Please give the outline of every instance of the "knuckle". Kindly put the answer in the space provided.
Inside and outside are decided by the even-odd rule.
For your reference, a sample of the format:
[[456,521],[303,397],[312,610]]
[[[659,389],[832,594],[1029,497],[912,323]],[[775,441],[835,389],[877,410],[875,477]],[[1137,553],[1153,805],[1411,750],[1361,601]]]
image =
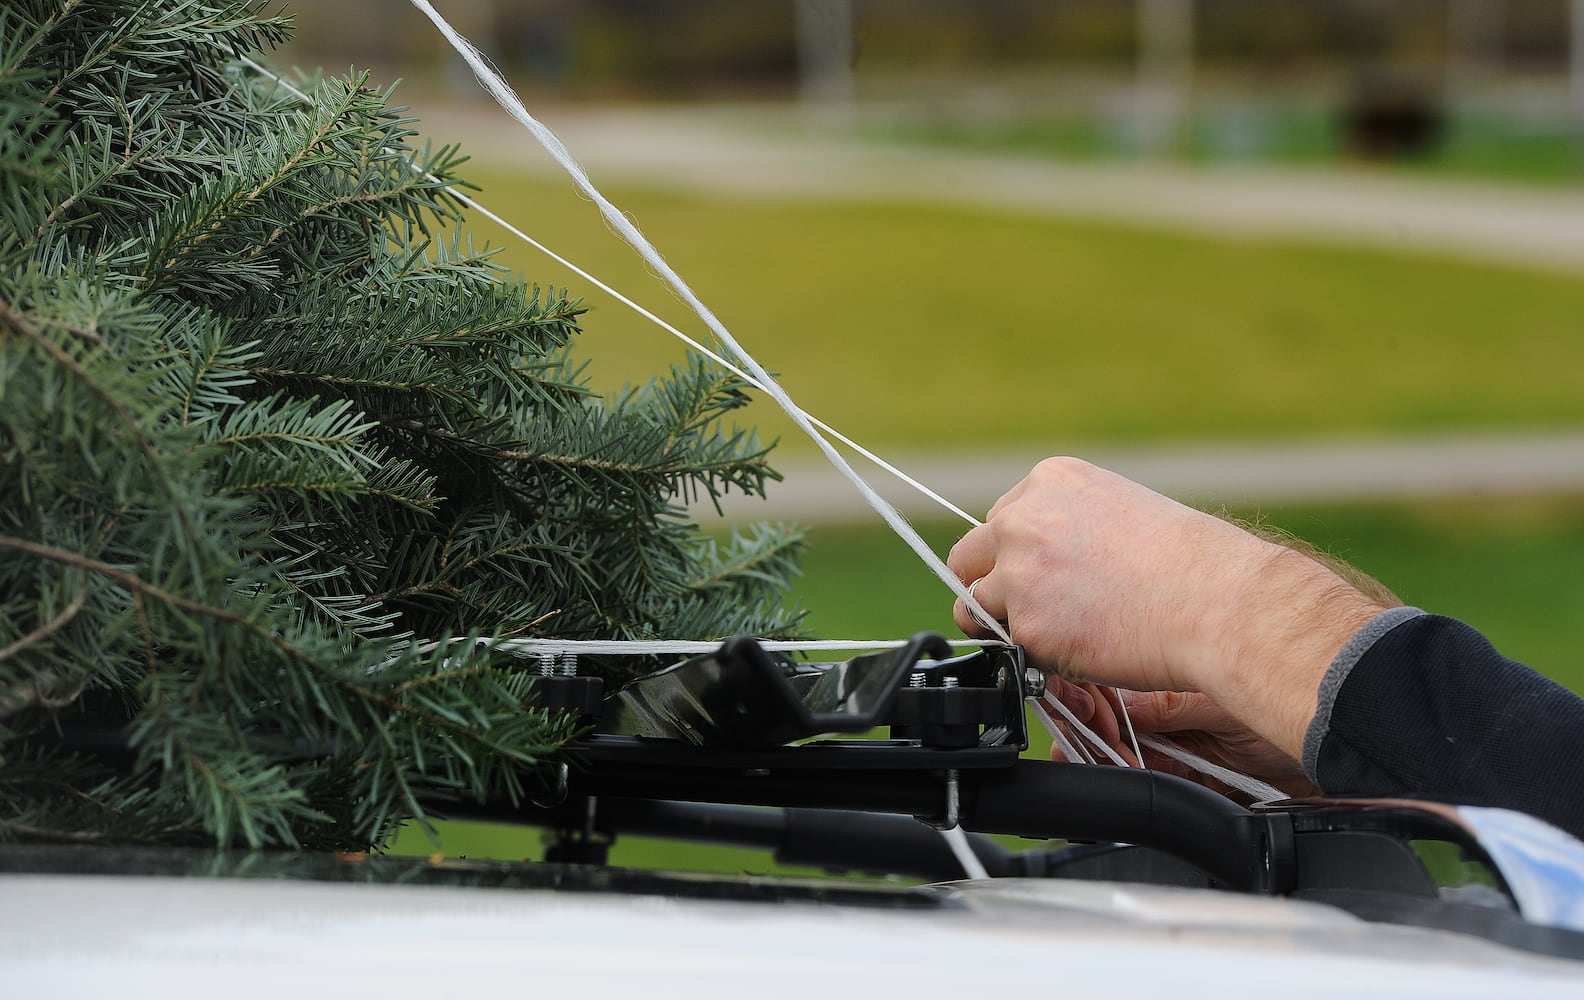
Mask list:
[[1182,722],[1194,712],[1198,704],[1197,696],[1189,692],[1170,691],[1154,692],[1158,720],[1167,723]]
[[1096,468],[1091,463],[1073,456],[1052,456],[1041,461],[1035,469],[1043,476],[1065,478],[1088,476]]
[[1053,456],[1040,461],[1033,470],[1032,477],[1042,482],[1047,481],[1057,481],[1068,478],[1081,471],[1088,464],[1079,459],[1068,456]]

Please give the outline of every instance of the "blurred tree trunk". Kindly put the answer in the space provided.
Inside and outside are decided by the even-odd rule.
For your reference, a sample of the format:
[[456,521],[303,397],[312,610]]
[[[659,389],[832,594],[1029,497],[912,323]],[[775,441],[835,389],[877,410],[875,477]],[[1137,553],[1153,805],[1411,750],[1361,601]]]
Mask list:
[[1569,83],[1570,99],[1575,135],[1584,140],[1584,0],[1571,0],[1569,11]]
[[800,92],[806,108],[823,122],[834,124],[851,124],[855,89],[853,65],[855,57],[852,0],[797,0],[794,6]]
[[1448,103],[1453,104],[1475,93],[1492,78],[1497,69],[1495,57],[1499,52],[1497,40],[1502,18],[1502,0],[1451,0],[1448,8],[1446,84]]
[[[477,44],[494,58],[501,58],[504,39],[499,38],[496,0],[449,0],[444,6],[444,16],[463,37],[476,40]],[[448,58],[445,63],[444,84],[452,97],[473,98],[477,97],[478,87],[472,73],[464,63],[454,58]]]
[[1138,119],[1141,151],[1150,156],[1168,155],[1176,149],[1183,138],[1193,71],[1194,10],[1192,0],[1138,0],[1137,13],[1138,49]]

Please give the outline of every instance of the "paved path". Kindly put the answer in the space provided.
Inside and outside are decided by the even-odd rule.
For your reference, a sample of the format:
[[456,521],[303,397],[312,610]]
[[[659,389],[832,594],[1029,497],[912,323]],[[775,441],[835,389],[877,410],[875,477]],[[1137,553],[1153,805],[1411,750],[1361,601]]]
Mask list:
[[[1118,220],[1207,232],[1330,240],[1419,253],[1429,251],[1534,267],[1584,272],[1584,191],[1532,189],[1355,172],[1248,168],[1202,169],[1145,165],[1085,164],[862,143],[805,124],[791,108],[645,110],[542,112],[598,183],[641,182],[721,198],[904,200],[983,206],[1025,213]],[[1085,451],[1085,457],[1170,494],[1204,505],[1245,501],[1340,500],[1584,490],[1584,433],[1356,442],[1220,444]],[[853,489],[817,457],[779,461],[786,478],[764,502],[733,498],[725,507],[732,517],[826,520],[871,517]],[[980,513],[1045,454],[1000,452],[886,456],[970,512]],[[481,161],[548,173],[559,169],[493,107],[420,111],[427,122],[443,123],[443,141],[459,141]],[[939,509],[877,469],[872,481],[912,516],[939,515]]]
[[[1584,191],[1508,186],[1356,171],[1250,167],[1198,168],[1140,164],[1075,164],[1042,159],[861,142],[827,129],[809,128],[792,108],[710,109],[543,112],[598,183],[639,182],[718,197],[911,200],[990,207],[1025,213],[1126,221],[1206,232],[1320,239],[1572,270],[1584,270]],[[459,141],[480,160],[540,173],[559,170],[527,135],[495,109],[470,106],[467,110],[427,111],[425,118],[446,141]]]
[[[1112,448],[1085,450],[1080,456],[1168,494],[1203,507],[1247,502],[1375,500],[1574,491],[1584,491],[1584,434],[1530,434],[1415,438],[1383,441],[1226,444],[1195,444],[1164,448]],[[776,462],[786,481],[772,485],[768,500],[732,497],[723,507],[729,518],[814,521],[863,520],[874,516],[853,488],[821,460],[804,457]],[[1042,452],[989,454],[886,455],[887,459],[969,512],[978,516],[1044,456]],[[859,468],[882,493],[911,517],[951,518],[931,502],[883,472]]]

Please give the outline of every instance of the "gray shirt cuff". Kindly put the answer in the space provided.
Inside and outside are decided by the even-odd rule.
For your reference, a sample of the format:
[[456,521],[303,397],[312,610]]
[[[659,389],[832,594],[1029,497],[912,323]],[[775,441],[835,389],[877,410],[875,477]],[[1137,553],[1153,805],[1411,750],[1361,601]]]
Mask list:
[[1305,733],[1301,764],[1306,775],[1318,784],[1317,767],[1321,745],[1328,732],[1334,702],[1354,666],[1378,640],[1404,622],[1426,614],[1422,609],[1403,606],[1383,611],[1364,625],[1347,641],[1331,662],[1319,685],[1316,712]]

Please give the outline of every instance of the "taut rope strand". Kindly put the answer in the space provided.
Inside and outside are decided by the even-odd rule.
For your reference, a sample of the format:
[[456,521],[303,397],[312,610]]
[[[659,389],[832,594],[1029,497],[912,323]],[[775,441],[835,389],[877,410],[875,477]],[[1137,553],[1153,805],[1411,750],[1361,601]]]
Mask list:
[[475,46],[452,28],[427,0],[411,0],[412,4],[425,14],[468,64],[489,94],[516,120],[530,132],[571,177],[577,187],[597,205],[608,226],[621,237],[664,279],[754,378],[760,389],[776,401],[889,526],[967,607],[983,614],[991,632],[1005,643],[1013,642],[1005,628],[992,619],[940,557],[933,552],[901,513],[870,486],[810,420],[772,376],[737,340],[631,221],[601,193],[557,136],[529,113],[510,87]]
[[[510,234],[547,256],[645,319],[740,378],[752,388],[765,390],[753,376],[593,274],[555,251],[464,192],[453,187],[448,189],[450,195],[467,208],[497,224]],[[947,511],[974,526],[981,524],[980,520],[876,453],[813,415],[805,412],[810,422],[872,463]],[[304,103],[311,103],[311,97],[277,74],[244,55],[239,61],[264,76]],[[440,179],[426,172],[423,178],[438,183]]]
[[[823,435],[828,434],[940,506],[975,527],[981,521],[860,444],[800,408],[766,370],[738,342],[625,215],[598,191],[555,133],[534,119],[480,51],[452,28],[426,0],[412,0],[462,56],[491,96],[538,140],[600,210],[608,225],[637,251],[742,362],[739,367],[539,241],[465,193],[450,189],[456,201],[490,220],[775,400],[906,544],[1008,646],[1013,643],[1005,628],[986,613],[971,592],[924,542],[904,517],[857,473]],[[611,641],[501,640],[491,644],[520,657],[534,655],[535,648],[554,647],[566,652],[650,653],[692,653],[713,651],[719,644],[664,640]],[[1273,787],[1205,760],[1164,739],[1145,735],[1143,744],[1259,798],[1280,798],[1282,793]],[[903,640],[813,640],[797,642],[763,642],[764,648],[788,651],[886,649],[902,646]],[[1127,763],[1048,692],[1042,699],[1063,715],[1065,721],[1118,765]],[[948,832],[947,839],[970,877],[981,878],[987,875],[959,829]],[[1035,713],[1070,760],[1080,756],[1095,762],[1081,743],[1071,744],[1046,712],[1036,705]],[[249,57],[240,60],[305,103],[312,103],[309,95]],[[1123,714],[1132,746],[1142,766],[1140,743],[1123,704]]]

